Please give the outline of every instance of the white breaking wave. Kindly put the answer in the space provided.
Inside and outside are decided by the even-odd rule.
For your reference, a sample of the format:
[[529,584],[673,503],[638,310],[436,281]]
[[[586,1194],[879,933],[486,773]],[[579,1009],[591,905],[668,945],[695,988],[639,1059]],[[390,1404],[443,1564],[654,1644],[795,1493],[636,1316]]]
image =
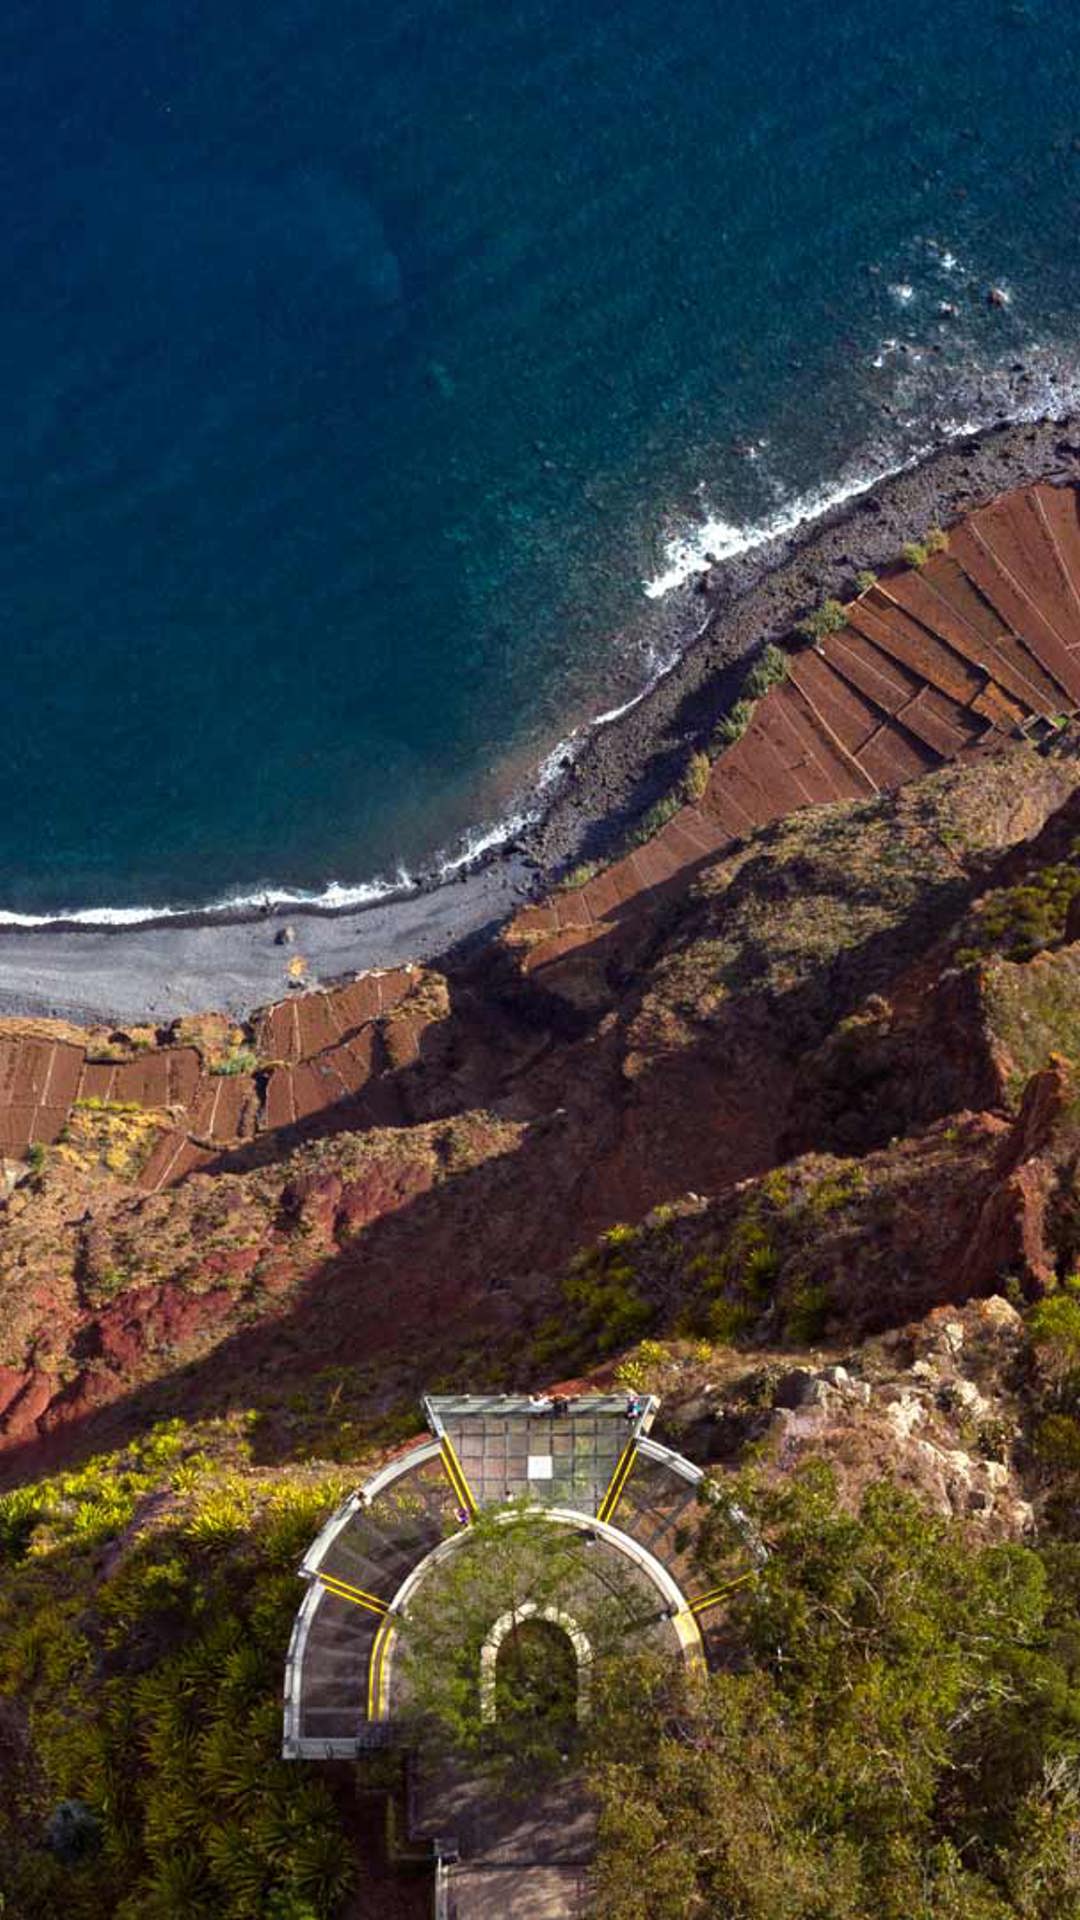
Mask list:
[[[701,572],[705,567],[790,535],[883,482],[914,467],[934,451],[941,441],[969,437],[989,424],[989,413],[979,417],[948,417],[938,420],[934,438],[914,448],[900,461],[859,469],[833,487],[821,487],[792,499],[767,520],[740,527],[711,512],[704,522],[669,541],[664,549],[665,566],[657,576],[642,583],[647,598],[660,599]],[[504,844],[543,816],[548,792],[597,731],[618,721],[640,704],[710,623],[708,614],[691,637],[662,652],[654,648],[647,660],[644,682],[623,702],[592,717],[556,743],[541,760],[532,784],[533,804],[494,824],[472,829],[455,852],[437,855],[432,865],[438,879],[446,879]],[[1064,380],[1056,370],[1035,387],[1026,405],[1012,406],[1011,419],[1016,422],[1043,418],[1051,408],[1075,407],[1080,399],[1080,385],[1074,375]],[[1029,357],[1038,359],[1040,347],[1029,348]]]
[[[708,508],[704,521],[673,536],[664,546],[661,570],[642,585],[649,599],[660,599],[706,570],[713,562],[722,562],[789,535],[832,510],[844,505],[883,482],[910,469],[932,454],[941,441],[969,437],[990,425],[990,409],[963,417],[949,416],[937,419],[934,437],[891,464],[860,468],[832,487],[821,487],[792,499],[766,520],[740,526]],[[1080,378],[1073,373],[1063,376],[1056,369],[1033,383],[1028,400],[1018,403],[1012,395],[1008,418],[1012,425],[1041,419],[1055,411],[1074,409],[1080,400]],[[1026,348],[1026,359],[1037,363],[1041,349],[1037,346]]]
[[304,906],[336,910],[370,905],[381,899],[413,891],[418,883],[402,869],[394,879],[379,879],[350,886],[333,881],[320,891],[272,888],[237,895],[202,906],[154,906],[96,907],[38,915],[0,909],[0,926],[34,929],[59,923],[101,928],[130,926],[172,919],[237,914],[249,915],[254,911],[279,911]]
[[[666,652],[651,649],[646,663],[647,676],[637,690],[621,703],[594,716],[556,743],[540,763],[533,786],[537,796],[545,793],[566,769],[567,761],[575,760],[594,733],[616,722],[637,707],[678,660],[685,648],[685,643],[675,644]],[[515,831],[541,817],[544,805],[539,804],[516,818],[510,830]],[[707,617],[690,638],[690,644],[702,635],[710,621]]]
[[683,585],[716,562],[722,562],[795,532],[799,527],[852,500],[886,478],[891,477],[916,464],[924,454],[919,450],[897,464],[874,470],[862,470],[835,487],[818,489],[793,500],[768,519],[751,525],[737,525],[711,512],[702,524],[670,539],[664,548],[664,565],[659,573],[642,584],[648,598],[657,600]]
[[501,846],[520,832],[536,818],[536,810],[519,812],[491,825],[474,828],[466,832],[458,849],[449,853],[441,853],[435,857],[433,868],[438,880],[447,879],[465,867]]

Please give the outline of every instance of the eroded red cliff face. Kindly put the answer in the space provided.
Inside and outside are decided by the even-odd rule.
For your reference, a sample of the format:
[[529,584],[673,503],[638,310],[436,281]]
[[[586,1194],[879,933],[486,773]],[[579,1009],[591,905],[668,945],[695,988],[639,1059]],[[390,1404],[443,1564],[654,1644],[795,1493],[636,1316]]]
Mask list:
[[[1058,1013],[1039,1021],[1048,966],[1057,994],[1071,992],[1073,948],[1063,939],[1023,965],[995,954],[954,965],[979,903],[1041,864],[1072,833],[1080,776],[1076,746],[1067,738],[1046,755],[1022,744],[878,798],[799,814],[757,833],[672,900],[630,975],[609,985],[614,1004],[569,1031],[544,1023],[548,997],[508,978],[502,956],[449,980],[427,973],[396,980],[388,1004],[349,1028],[335,995],[308,994],[257,1026],[253,1068],[214,1075],[247,1037],[187,1032],[165,1038],[198,1056],[186,1107],[84,1096],[39,1169],[15,1187],[0,1214],[0,1436],[13,1466],[178,1405],[280,1404],[298,1380],[337,1367],[363,1368],[386,1387],[496,1352],[515,1379],[541,1377],[545,1362],[533,1336],[560,1306],[566,1265],[600,1233],[671,1203],[683,1209],[681,1271],[655,1282],[644,1227],[634,1283],[662,1316],[693,1312],[702,1255],[730,1265],[731,1299],[739,1300],[738,1223],[782,1162],[786,1201],[774,1203],[776,1265],[755,1310],[764,1330],[798,1327],[801,1300],[813,1299],[824,1325],[875,1328],[1014,1283],[1027,1294],[1049,1283],[1071,1253],[1072,1075],[1060,1053]],[[254,1130],[217,1147],[205,1135],[198,1167],[163,1186],[146,1180],[166,1138],[191,1131],[192,1102],[248,1076],[260,1108]],[[273,1127],[266,1090],[280,1072],[316,1074],[344,1046],[373,1060],[389,1123],[349,1092]],[[150,1084],[167,1045],[133,1062]],[[37,1028],[35,1046],[86,1043]],[[840,1199],[815,1207],[813,1193],[840,1180]]]
[[[812,1326],[865,1332],[1008,1287],[1025,1297],[1053,1285],[1080,1256],[1074,1063],[1080,1056],[1080,736],[1057,723],[1080,704],[1080,517],[1074,488],[1031,487],[978,511],[912,566],[892,568],[790,651],[785,677],[759,700],[742,735],[646,846],[520,913],[482,957],[450,972],[406,967],[287,997],[239,1029],[215,1014],[160,1030],[92,1031],[40,1020],[0,1025],[0,1446],[10,1470],[175,1407],[283,1406],[300,1381],[351,1369],[374,1402],[467,1361],[523,1383],[550,1365],[550,1324],[589,1316],[566,1273],[583,1248],[629,1325],[695,1319],[715,1336],[798,1340]],[[605,1233],[620,1221],[634,1228],[612,1280]]]

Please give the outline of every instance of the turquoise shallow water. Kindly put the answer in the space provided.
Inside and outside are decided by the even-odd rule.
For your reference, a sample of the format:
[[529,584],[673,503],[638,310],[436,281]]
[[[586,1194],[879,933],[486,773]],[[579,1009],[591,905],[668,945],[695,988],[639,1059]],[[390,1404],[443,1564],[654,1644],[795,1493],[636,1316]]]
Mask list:
[[[309,4],[22,0],[0,25],[0,133],[7,186],[0,321],[3,671],[0,686],[0,907],[36,914],[96,905],[195,904],[275,885],[317,890],[415,865],[511,806],[515,785],[570,723],[629,694],[647,672],[655,637],[642,581],[677,570],[669,542],[711,518],[713,548],[851,474],[888,468],[945,424],[993,415],[1010,366],[1028,369],[1027,404],[1071,391],[1080,282],[1080,18],[1071,0],[912,0],[899,17],[883,0],[625,2],[618,9],[440,0],[381,9]],[[990,284],[1008,289],[1009,307],[986,306]]]

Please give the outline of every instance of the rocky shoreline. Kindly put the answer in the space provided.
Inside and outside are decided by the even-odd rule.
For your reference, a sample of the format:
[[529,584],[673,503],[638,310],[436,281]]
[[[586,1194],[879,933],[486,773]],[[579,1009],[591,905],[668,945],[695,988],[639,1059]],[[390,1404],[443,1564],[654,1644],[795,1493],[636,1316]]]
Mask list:
[[859,569],[876,569],[897,558],[904,542],[1011,489],[1041,480],[1063,481],[1080,479],[1080,415],[1053,420],[999,425],[943,446],[916,466],[885,479],[791,533],[730,559],[694,586],[670,595],[672,624],[684,632],[705,628],[637,707],[591,737],[540,826],[528,837],[527,850],[547,872],[564,861],[605,854],[617,846],[626,826],[677,779],[690,746],[707,739],[738,688],[739,664],[757,645],[779,640],[826,596],[849,597]]
[[[118,928],[65,925],[0,930],[0,1015],[54,1015],[80,1021],[157,1022],[213,1006],[238,1018],[289,990],[288,962],[299,952],[311,983],[374,967],[435,960],[483,938],[569,862],[616,852],[629,824],[678,779],[690,747],[707,738],[736,693],[743,658],[762,642],[780,638],[825,595],[849,592],[856,571],[892,560],[905,542],[1006,490],[1038,480],[1080,480],[1080,416],[1057,420],[1000,424],[942,449],[789,533],[733,558],[664,602],[664,624],[679,659],[648,693],[619,718],[593,730],[563,771],[543,818],[516,839],[450,880],[430,876],[413,892],[358,908],[294,907],[257,915],[200,914]],[[295,931],[295,947],[282,947],[277,938],[287,917]]]

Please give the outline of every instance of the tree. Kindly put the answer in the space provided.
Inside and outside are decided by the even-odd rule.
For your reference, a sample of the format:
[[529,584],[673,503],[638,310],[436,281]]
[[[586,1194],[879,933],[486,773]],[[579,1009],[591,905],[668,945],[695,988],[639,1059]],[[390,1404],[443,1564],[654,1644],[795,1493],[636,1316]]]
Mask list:
[[[869,1489],[857,1514],[841,1509],[830,1472],[818,1465],[773,1490],[742,1483],[738,1508],[769,1549],[753,1580],[732,1594],[725,1624],[726,1669],[698,1678],[672,1667],[627,1666],[598,1690],[591,1730],[591,1778],[602,1808],[594,1913],[598,1920],[687,1920],[712,1913],[745,1920],[1080,1920],[1080,1654],[1077,1565],[1060,1548],[1055,1558],[1021,1546],[978,1545],[884,1481]],[[714,1580],[728,1573],[742,1543],[726,1507],[704,1510],[703,1571]]]

